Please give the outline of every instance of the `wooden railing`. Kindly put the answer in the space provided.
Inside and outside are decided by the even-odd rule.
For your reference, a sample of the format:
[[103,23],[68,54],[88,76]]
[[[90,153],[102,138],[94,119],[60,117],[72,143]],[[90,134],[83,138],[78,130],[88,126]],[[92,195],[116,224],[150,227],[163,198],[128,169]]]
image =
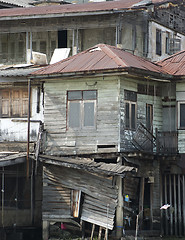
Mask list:
[[176,131],[170,132],[162,132],[156,131],[156,152],[159,153],[174,154],[178,152],[178,133]]
[[177,132],[173,131],[165,132],[160,132],[156,129],[155,133],[155,137],[152,132],[150,132],[141,122],[138,126],[138,127],[134,136],[133,135],[132,143],[137,150],[144,152],[154,152],[164,154],[174,154],[178,152],[178,136]]

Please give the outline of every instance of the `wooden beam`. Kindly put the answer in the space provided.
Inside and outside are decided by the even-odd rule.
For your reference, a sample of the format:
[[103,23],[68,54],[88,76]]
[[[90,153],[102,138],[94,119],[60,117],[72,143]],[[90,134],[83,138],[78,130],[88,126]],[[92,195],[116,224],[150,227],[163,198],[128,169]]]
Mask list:
[[95,228],[95,224],[93,224],[92,227],[91,236],[90,240],[93,240],[93,237]]
[[182,178],[182,182],[183,196],[183,221],[184,235],[185,233],[185,179],[183,174]]

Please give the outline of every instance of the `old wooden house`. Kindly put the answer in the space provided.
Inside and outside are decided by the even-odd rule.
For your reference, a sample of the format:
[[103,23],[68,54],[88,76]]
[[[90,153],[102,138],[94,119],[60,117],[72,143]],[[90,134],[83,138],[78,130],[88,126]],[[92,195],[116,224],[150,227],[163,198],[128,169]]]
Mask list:
[[[179,154],[179,150],[183,148],[183,130],[176,131],[180,128],[176,124],[177,120],[183,123],[183,114],[175,112],[180,108],[176,107],[176,96],[183,101],[183,93],[177,93],[176,88],[182,90],[184,70],[177,66],[183,64],[184,51],[156,64],[140,58],[118,48],[103,44],[99,44],[83,52],[62,61],[41,69],[30,75],[31,83],[44,84],[44,128],[46,133],[44,153],[39,157],[44,166],[43,207],[44,239],[47,239],[47,229],[49,222],[62,222],[71,219],[81,220],[104,227],[104,221],[100,222],[102,211],[98,209],[101,205],[100,199],[95,200],[93,194],[99,191],[96,186],[95,177],[92,173],[96,167],[102,182],[109,176],[117,176],[121,165],[125,167],[135,167],[122,170],[123,180],[119,180],[115,186],[119,195],[113,194],[117,200],[114,211],[111,210],[115,219],[113,226],[119,237],[123,236],[123,229],[126,234],[136,229],[138,215],[139,221],[139,231],[151,235],[169,234],[174,235],[184,235],[184,218],[185,214],[183,200],[184,193],[183,154]],[[159,209],[167,203],[172,207],[166,210]],[[88,210],[93,212],[87,217],[84,213]],[[177,104],[183,111],[182,102]],[[73,207],[78,199],[75,211]],[[113,172],[106,172],[109,167]],[[88,192],[93,187],[92,195]],[[98,206],[92,202],[99,201]],[[75,197],[76,201],[72,197],[75,190]],[[168,61],[172,64],[168,69]],[[103,182],[101,190],[105,190]],[[94,186],[91,185],[94,178]],[[180,69],[177,73],[175,69]],[[77,211],[77,216],[73,215]]]
[[[32,71],[40,69],[38,66],[36,67],[32,64],[23,64],[21,65],[1,65],[0,70],[0,179],[1,195],[0,212],[1,216],[0,225],[0,239],[22,239],[34,237],[39,236],[39,232],[41,232],[41,227],[42,179],[42,170],[38,167],[35,175],[35,152],[37,152],[39,131],[41,130],[43,118],[42,89],[40,85],[32,85],[29,92],[29,82],[26,76]],[[28,120],[28,112],[30,112],[29,117],[29,123]]]
[[121,1],[113,1],[94,3],[42,6],[38,6],[27,8],[16,8],[0,10],[0,62],[7,64],[24,63],[28,60],[27,49],[47,54],[49,63],[55,48],[71,48],[71,55],[75,54],[99,43],[103,43],[117,46],[137,55],[156,61],[185,48],[184,11],[184,1],[168,0],[143,1],[137,0],[128,1],[123,0]]

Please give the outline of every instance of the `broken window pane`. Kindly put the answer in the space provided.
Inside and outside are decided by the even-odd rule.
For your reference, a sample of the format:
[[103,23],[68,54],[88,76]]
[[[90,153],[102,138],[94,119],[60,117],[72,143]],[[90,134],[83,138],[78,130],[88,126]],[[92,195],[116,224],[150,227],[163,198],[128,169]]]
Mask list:
[[84,103],[84,126],[94,126],[94,102],[86,102],[88,103]]
[[74,128],[79,128],[80,126],[80,102],[70,102],[69,105],[69,127]]

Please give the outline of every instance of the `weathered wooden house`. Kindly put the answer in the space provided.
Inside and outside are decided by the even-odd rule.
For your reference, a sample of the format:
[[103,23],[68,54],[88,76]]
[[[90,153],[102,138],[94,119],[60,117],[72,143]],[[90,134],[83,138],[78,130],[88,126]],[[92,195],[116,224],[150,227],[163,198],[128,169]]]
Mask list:
[[[106,176],[108,167],[114,171],[107,176],[118,175],[119,167],[118,163],[124,166],[136,167],[137,172],[133,173],[131,169],[123,170],[124,176],[117,184],[118,191],[116,207],[115,219],[114,226],[117,231],[118,236],[122,236],[123,231],[136,230],[137,214],[139,218],[139,230],[152,235],[158,234],[184,235],[184,218],[185,214],[183,202],[184,186],[184,179],[182,162],[183,154],[179,155],[180,144],[183,140],[182,130],[177,132],[178,126],[176,125],[177,117],[176,95],[183,98],[183,93],[176,93],[176,83],[179,90],[183,87],[176,82],[182,83],[184,71],[175,64],[183,65],[183,52],[156,64],[145,60],[120,49],[108,45],[100,44],[94,47],[60,62],[41,69],[31,75],[31,83],[44,84],[44,128],[46,133],[45,150],[39,159],[44,165],[43,207],[44,237],[47,238],[46,230],[49,222],[62,222],[74,217],[74,207],[75,201],[71,198],[73,191],[80,191],[80,195],[76,193],[78,215],[78,219],[105,227],[99,220],[103,212],[98,213],[98,208],[94,201],[102,202],[88,192],[93,187],[90,183],[97,178],[92,173],[95,167],[101,179],[103,168]],[[170,210],[160,210],[161,206],[167,204],[171,205]],[[88,210],[95,213],[88,217],[83,214]],[[170,73],[168,66],[168,60],[172,64]],[[94,189],[97,195],[99,190],[94,185]],[[167,225],[170,218],[171,228]],[[179,72],[175,75],[175,70],[179,68]],[[103,185],[101,191],[105,190]]]
[[[41,233],[41,227],[42,179],[42,172],[39,167],[36,175],[35,173],[35,152],[38,140],[39,132],[42,127],[43,116],[42,91],[42,87],[37,85],[32,85],[29,92],[28,89],[29,83],[27,76],[29,73],[40,68],[35,66],[32,64],[24,64],[20,65],[1,65],[0,72],[0,157],[0,177],[1,195],[0,212],[1,216],[0,225],[0,239],[4,240],[5,239],[18,239],[28,238],[39,236],[39,230]],[[29,123],[29,128],[28,125],[28,114],[30,108]]]
[[137,55],[156,61],[185,48],[184,27],[184,1],[165,0],[145,1],[135,0],[129,1],[123,0],[121,1],[114,1],[94,3],[58,5],[31,7],[26,9],[22,8],[4,9],[0,11],[0,62],[5,64],[14,63],[24,63],[28,60],[27,49],[47,54],[49,62],[55,48],[71,48],[71,54],[73,55],[99,43],[103,43],[117,46]]

